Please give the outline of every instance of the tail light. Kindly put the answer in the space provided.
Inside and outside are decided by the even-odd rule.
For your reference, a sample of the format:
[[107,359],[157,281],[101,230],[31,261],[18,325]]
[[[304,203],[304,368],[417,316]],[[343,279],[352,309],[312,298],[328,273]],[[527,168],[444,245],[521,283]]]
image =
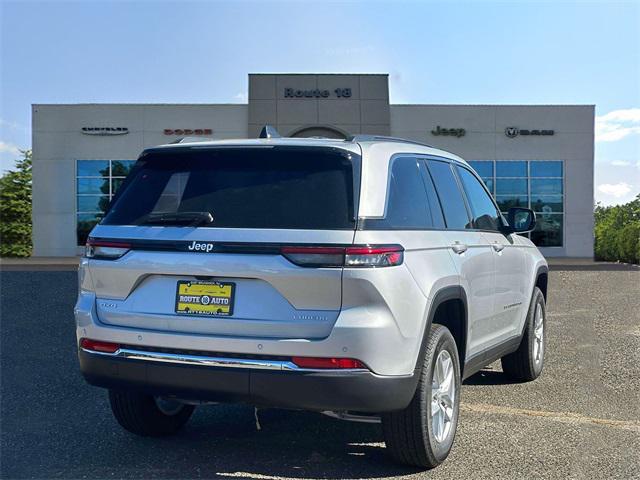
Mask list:
[[403,264],[403,246],[397,245],[369,246],[331,247],[305,246],[281,247],[281,254],[294,264],[305,267],[367,267],[371,268],[395,266]]
[[115,353],[120,347],[120,345],[115,343],[88,339],[89,338],[82,338],[80,341],[80,347],[83,349],[97,352],[106,353]]
[[404,249],[400,246],[378,246],[346,247],[345,266],[354,267],[384,267],[400,265],[403,261]]
[[367,367],[360,361],[356,359],[346,358],[307,357],[293,357],[292,362],[297,366],[301,368],[318,369],[366,369]]
[[131,247],[131,244],[125,242],[103,241],[89,238],[85,247],[85,255],[87,258],[106,259],[116,259],[121,257],[129,251]]

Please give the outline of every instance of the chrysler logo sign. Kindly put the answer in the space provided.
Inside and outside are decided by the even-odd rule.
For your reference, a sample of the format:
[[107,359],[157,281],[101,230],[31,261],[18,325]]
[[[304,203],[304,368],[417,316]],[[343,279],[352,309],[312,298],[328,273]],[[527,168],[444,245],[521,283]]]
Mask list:
[[114,135],[121,135],[130,133],[128,127],[82,127],[81,130],[82,134],[93,135],[105,136]]
[[505,130],[505,135],[509,138],[514,138],[519,135],[524,136],[547,136],[554,135],[554,130],[550,130],[534,129],[528,130],[530,129],[520,129],[517,127],[506,127]]

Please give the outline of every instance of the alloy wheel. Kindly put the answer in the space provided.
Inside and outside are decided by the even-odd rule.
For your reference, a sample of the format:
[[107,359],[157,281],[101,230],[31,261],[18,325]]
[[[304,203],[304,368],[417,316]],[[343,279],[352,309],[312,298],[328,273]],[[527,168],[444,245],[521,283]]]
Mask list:
[[453,361],[449,352],[443,349],[437,356],[433,372],[431,395],[431,417],[433,436],[438,443],[444,443],[452,432],[452,426],[456,396],[456,385]]
[[542,307],[539,303],[538,305],[537,303],[534,318],[534,332],[533,355],[533,359],[536,364],[537,365],[541,363],[543,359],[544,351],[544,315]]

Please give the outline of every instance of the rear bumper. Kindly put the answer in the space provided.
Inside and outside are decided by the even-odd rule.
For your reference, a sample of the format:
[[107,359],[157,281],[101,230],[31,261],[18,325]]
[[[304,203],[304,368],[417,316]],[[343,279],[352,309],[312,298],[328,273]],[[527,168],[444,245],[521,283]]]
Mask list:
[[419,322],[413,322],[413,331],[403,331],[398,325],[390,309],[378,301],[362,300],[362,306],[351,306],[342,310],[329,336],[321,339],[310,339],[294,335],[281,338],[253,336],[249,330],[242,336],[196,334],[179,330],[180,322],[172,322],[172,316],[167,316],[167,330],[153,330],[142,324],[134,323],[129,326],[104,324],[98,317],[96,296],[93,292],[81,291],[75,307],[76,335],[78,342],[82,337],[125,345],[150,346],[166,349],[192,350],[206,352],[224,352],[229,355],[246,355],[325,357],[347,357],[357,359],[365,363],[374,374],[384,377],[409,376],[415,371],[422,338]]
[[320,411],[353,411],[377,413],[402,409],[409,404],[415,391],[417,380],[416,376],[379,376],[365,370],[341,371],[287,371],[178,364],[126,358],[89,352],[79,349],[80,370],[89,384],[105,388],[143,391],[155,395],[164,395],[187,399],[221,402],[244,403],[261,406]]

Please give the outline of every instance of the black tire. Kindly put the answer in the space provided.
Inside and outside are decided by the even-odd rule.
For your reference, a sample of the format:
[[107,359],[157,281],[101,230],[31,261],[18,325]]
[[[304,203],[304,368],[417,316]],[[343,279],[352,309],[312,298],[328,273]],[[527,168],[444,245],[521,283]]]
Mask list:
[[119,424],[129,432],[142,436],[162,436],[175,434],[189,419],[195,407],[187,404],[177,405],[174,411],[166,413],[161,410],[153,396],[134,392],[125,391],[109,390],[109,398],[112,411]]
[[[382,414],[383,431],[388,452],[394,460],[402,464],[429,469],[435,467],[444,461],[451,450],[455,436],[458,418],[460,397],[460,366],[456,344],[449,330],[441,325],[435,324],[431,326],[424,360],[415,394],[410,404],[404,410]],[[448,434],[438,442],[434,434],[431,414],[432,406],[432,382],[437,359],[442,351],[448,352],[453,368],[454,396]]]
[[[501,362],[504,373],[515,380],[524,382],[535,380],[542,372],[544,365],[544,354],[546,350],[546,311],[545,300],[543,295],[539,288],[535,287],[530,304],[526,320],[524,333],[519,348],[514,352],[501,358]],[[538,308],[542,315],[542,330],[536,329],[536,316]],[[541,332],[542,336],[541,341],[537,333]]]

